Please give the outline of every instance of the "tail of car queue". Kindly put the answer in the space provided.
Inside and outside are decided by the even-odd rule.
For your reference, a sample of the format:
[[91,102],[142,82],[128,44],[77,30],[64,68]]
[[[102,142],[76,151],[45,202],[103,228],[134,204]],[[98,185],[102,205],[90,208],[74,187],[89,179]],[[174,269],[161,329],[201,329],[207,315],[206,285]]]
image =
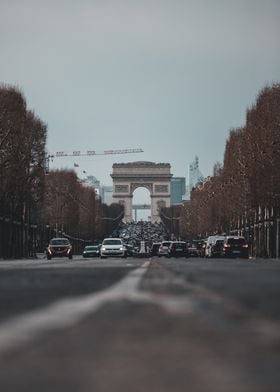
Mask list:
[[216,235],[214,236],[209,236],[205,241],[205,257],[208,258],[222,257],[223,258],[249,258],[249,246],[244,236],[220,235]]
[[[112,237],[104,238],[101,244],[87,245],[85,246],[82,254],[83,258],[99,258],[103,259],[113,257],[118,257],[122,258],[131,257],[156,257],[175,258],[182,257],[186,258],[195,257],[204,257],[208,259],[213,258],[249,258],[249,246],[244,237],[240,236],[214,235],[202,240],[195,240],[191,242],[172,240],[174,241],[166,240],[151,242],[142,240],[137,243],[128,238],[127,241],[119,237]],[[72,260],[73,254],[73,248],[68,238],[52,238],[49,243],[46,249],[46,254],[48,261],[53,258],[64,257]]]

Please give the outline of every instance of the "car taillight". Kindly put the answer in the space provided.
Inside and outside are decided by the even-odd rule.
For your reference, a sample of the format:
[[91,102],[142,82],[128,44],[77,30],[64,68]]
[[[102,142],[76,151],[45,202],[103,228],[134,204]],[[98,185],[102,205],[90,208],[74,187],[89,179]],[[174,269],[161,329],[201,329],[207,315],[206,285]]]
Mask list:
[[224,244],[224,248],[230,248],[232,246],[229,244]]
[[244,244],[243,243],[242,248],[248,248],[248,244]]

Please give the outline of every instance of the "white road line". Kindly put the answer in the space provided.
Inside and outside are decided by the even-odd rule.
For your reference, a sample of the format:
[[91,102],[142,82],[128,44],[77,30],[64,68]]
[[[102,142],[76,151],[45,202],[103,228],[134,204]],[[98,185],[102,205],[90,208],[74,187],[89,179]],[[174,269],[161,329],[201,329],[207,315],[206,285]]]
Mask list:
[[71,298],[60,300],[44,308],[26,313],[22,315],[14,317],[0,324],[0,355],[4,354],[27,344],[45,332],[70,326],[78,322],[87,315],[95,312],[107,302],[117,301],[125,298],[134,300],[137,296],[137,290],[141,279],[151,262],[147,261],[139,268],[130,272],[124,279],[107,289],[100,292],[80,297]]

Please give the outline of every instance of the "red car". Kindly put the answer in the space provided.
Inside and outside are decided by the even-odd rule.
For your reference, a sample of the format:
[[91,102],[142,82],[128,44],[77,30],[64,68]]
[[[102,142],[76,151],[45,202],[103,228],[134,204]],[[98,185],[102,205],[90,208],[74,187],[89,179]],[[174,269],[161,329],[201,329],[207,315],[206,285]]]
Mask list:
[[49,244],[47,248],[47,259],[49,260],[53,257],[67,257],[72,260],[73,253],[72,246],[67,238],[54,238],[52,239],[51,239]]

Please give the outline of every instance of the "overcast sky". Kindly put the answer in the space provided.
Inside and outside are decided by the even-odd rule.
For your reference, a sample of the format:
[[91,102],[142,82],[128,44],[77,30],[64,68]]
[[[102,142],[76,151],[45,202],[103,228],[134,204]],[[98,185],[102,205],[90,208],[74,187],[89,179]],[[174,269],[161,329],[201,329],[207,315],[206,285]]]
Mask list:
[[245,125],[246,111],[255,101],[257,95],[262,88],[280,80],[280,0],[66,0],[0,0],[0,83],[15,85],[21,89],[26,99],[28,108],[34,111],[48,126],[48,152],[81,150],[95,150],[99,152],[110,149],[142,148],[145,153],[124,155],[75,158],[56,158],[51,167],[73,167],[75,161],[79,164],[80,176],[82,170],[97,177],[103,184],[111,185],[112,163],[117,162],[127,162],[141,160],[170,163],[173,176],[187,176],[188,165],[197,154],[200,160],[200,169],[205,176],[212,175],[214,162],[222,161],[226,141],[230,129]]

